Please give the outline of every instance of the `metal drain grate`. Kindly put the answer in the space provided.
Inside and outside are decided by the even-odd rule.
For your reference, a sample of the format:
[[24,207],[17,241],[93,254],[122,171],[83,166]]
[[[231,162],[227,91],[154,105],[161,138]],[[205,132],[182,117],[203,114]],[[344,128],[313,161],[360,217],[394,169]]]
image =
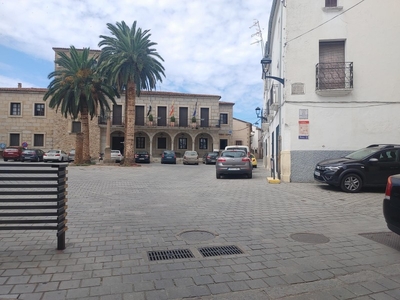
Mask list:
[[236,246],[231,245],[233,246],[222,246],[208,247],[198,248],[199,251],[203,257],[208,257],[217,256],[228,255],[243,254],[244,252]]
[[382,244],[397,250],[400,251],[400,236],[392,232],[380,232],[376,233],[363,233],[358,235],[365,237],[366,238]]
[[177,259],[190,258],[194,258],[194,256],[192,252],[188,249],[175,249],[177,250],[173,250],[153,251],[149,251],[148,253],[148,257],[150,261],[157,261],[166,260]]

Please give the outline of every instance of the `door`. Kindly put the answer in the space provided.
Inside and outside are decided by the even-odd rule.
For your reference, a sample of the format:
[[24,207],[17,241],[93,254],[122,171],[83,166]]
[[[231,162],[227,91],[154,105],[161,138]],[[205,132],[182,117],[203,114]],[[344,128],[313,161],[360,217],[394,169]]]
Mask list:
[[[114,105],[113,108],[113,114],[112,125],[123,125],[122,120],[122,105]],[[115,150],[117,150],[116,148]]]
[[124,137],[112,137],[112,146],[111,144],[112,150],[120,150],[120,151],[123,156],[124,150]]
[[188,127],[188,108],[186,107],[180,107],[179,110],[179,126],[182,127]]
[[145,107],[143,106],[136,106],[135,113],[135,125],[139,125],[143,126],[145,124],[144,115]]
[[167,107],[165,106],[158,106],[157,109],[157,126],[166,126],[167,124]]
[[200,111],[200,117],[201,121],[200,123],[200,127],[209,127],[209,108],[201,108]]
[[344,41],[336,41],[334,42],[320,42],[319,47],[319,72],[318,76],[319,84],[319,89],[323,90],[330,89],[338,89],[345,88],[345,46]]

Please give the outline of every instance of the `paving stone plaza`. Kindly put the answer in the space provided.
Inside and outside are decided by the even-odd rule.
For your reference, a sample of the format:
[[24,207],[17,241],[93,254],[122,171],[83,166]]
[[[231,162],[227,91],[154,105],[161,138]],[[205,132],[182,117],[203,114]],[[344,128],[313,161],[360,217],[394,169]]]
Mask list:
[[[56,300],[61,299],[125,300],[158,299],[368,299],[400,299],[400,241],[400,237],[390,235],[382,214],[383,189],[376,189],[357,194],[347,194],[327,186],[314,183],[293,183],[267,184],[268,171],[261,166],[253,171],[253,179],[237,178],[215,179],[215,167],[211,165],[164,165],[154,163],[140,167],[98,166],[68,166],[68,230],[66,234],[66,250],[56,250],[57,238],[53,231],[0,231],[0,299]],[[202,249],[225,249],[229,245],[241,252],[233,255],[222,251],[208,257],[202,255]],[[368,237],[371,236],[389,236],[394,246],[390,247]],[[193,257],[181,258],[174,256],[177,250],[187,250]],[[165,254],[162,260],[150,260],[150,253]]]

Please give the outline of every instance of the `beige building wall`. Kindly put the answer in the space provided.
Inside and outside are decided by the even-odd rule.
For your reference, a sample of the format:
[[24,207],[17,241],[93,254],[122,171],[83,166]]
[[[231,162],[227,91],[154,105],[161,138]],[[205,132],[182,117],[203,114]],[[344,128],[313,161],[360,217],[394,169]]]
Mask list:
[[234,118],[233,119],[233,129],[232,136],[231,145],[243,145],[248,146],[251,150],[252,125],[251,123],[241,120]]

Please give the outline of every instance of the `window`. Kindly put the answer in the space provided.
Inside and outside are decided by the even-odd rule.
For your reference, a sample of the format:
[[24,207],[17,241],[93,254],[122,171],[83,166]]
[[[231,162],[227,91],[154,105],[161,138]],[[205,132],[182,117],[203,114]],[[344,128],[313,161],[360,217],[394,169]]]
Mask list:
[[199,149],[208,149],[208,139],[206,138],[200,138],[199,141]]
[[9,138],[10,142],[9,145],[12,146],[20,146],[20,134],[10,134]]
[[73,121],[72,124],[72,128],[71,132],[74,133],[80,133],[81,131],[81,122],[77,121]]
[[34,134],[34,141],[33,146],[36,147],[44,147],[44,134]]
[[235,145],[243,145],[241,140],[236,140],[235,143]]
[[179,138],[179,143],[178,148],[181,149],[187,149],[187,138]]
[[35,103],[34,114],[34,116],[44,116],[45,114],[45,105],[40,103]]
[[166,138],[164,137],[159,137],[157,141],[158,141],[157,144],[157,148],[160,149],[164,149],[168,148],[166,146],[167,142],[166,144]]
[[350,80],[351,76],[350,73],[351,69],[349,64],[349,68],[346,67],[345,58],[345,41],[321,41],[319,44],[319,62],[317,70],[317,89],[322,90],[343,89],[353,81]]
[[11,103],[10,106],[10,115],[21,115],[21,103]]
[[140,149],[144,149],[145,147],[145,137],[136,137],[136,148]]
[[220,116],[220,124],[228,124],[228,114],[226,113],[221,113]]
[[325,7],[337,7],[337,0],[325,0]]

